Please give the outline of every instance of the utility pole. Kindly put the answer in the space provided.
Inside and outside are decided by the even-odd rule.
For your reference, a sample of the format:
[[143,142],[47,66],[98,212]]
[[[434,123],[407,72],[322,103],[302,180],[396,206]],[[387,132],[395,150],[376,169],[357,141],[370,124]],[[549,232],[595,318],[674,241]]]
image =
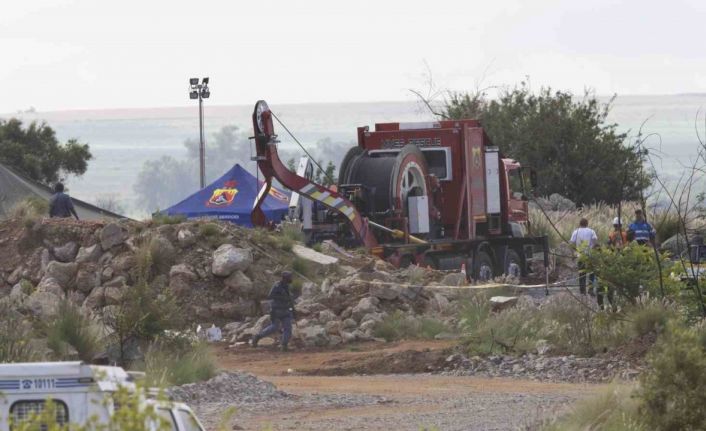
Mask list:
[[199,99],[199,135],[200,139],[199,146],[199,160],[200,182],[200,187],[202,190],[205,186],[205,140],[203,124],[203,99],[206,99],[210,97],[210,90],[208,86],[209,82],[209,77],[204,77],[199,84],[199,78],[189,78],[190,88],[189,95],[192,100]]

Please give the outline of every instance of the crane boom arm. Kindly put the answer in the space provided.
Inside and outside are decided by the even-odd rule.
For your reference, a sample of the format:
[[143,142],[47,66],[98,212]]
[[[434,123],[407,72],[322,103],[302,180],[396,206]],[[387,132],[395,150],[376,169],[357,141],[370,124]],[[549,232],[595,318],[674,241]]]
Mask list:
[[327,207],[341,214],[348,220],[352,230],[358,239],[368,248],[377,247],[377,241],[368,224],[368,220],[362,216],[351,202],[339,194],[290,171],[280,159],[277,150],[277,141],[272,120],[272,114],[265,101],[257,101],[253,115],[253,124],[257,154],[256,159],[259,167],[265,178],[265,182],[260,191],[254,205],[251,216],[254,225],[263,226],[266,222],[261,206],[270,191],[272,178],[276,178],[283,186],[314,201],[320,202]]

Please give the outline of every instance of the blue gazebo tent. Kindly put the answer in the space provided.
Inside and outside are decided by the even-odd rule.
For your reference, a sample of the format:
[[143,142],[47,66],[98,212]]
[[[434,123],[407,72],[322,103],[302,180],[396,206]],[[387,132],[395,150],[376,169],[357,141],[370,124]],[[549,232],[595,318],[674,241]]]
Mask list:
[[[170,216],[183,215],[189,219],[200,218],[209,218],[229,221],[239,225],[251,227],[251,211],[262,181],[258,183],[257,178],[237,164],[225,174],[209,185],[162,212]],[[289,208],[289,197],[287,193],[272,187],[269,194],[261,207],[269,221],[278,222],[287,215]]]

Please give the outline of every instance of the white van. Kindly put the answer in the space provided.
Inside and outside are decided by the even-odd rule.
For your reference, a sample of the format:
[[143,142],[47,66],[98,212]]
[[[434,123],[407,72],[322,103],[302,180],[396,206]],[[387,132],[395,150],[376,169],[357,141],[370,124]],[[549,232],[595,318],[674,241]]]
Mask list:
[[[120,387],[125,387],[131,390],[135,389],[135,376],[119,367],[87,365],[81,362],[40,362],[26,363],[0,364],[0,431],[10,431],[9,418],[19,421],[28,417],[33,413],[42,411],[47,399],[53,399],[57,409],[57,418],[61,423],[84,425],[91,416],[97,417],[101,423],[106,423],[109,419],[114,407],[112,402],[104,402]],[[172,431],[203,431],[203,427],[188,406],[182,403],[145,398],[144,403],[154,405],[158,413],[170,423]],[[153,423],[148,426],[157,428]]]

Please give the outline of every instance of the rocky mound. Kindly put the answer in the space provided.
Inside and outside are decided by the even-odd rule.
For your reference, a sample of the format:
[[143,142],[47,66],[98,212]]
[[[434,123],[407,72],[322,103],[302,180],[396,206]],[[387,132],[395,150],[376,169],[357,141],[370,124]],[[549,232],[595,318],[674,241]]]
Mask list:
[[168,395],[179,401],[194,405],[214,402],[232,404],[240,404],[259,403],[284,399],[292,396],[279,390],[271,383],[259,379],[252,374],[239,372],[224,372],[206,381],[173,387],[168,390]]
[[354,256],[329,244],[323,255],[297,244],[284,235],[257,229],[246,229],[228,223],[186,222],[172,224],[126,221],[106,223],[51,219],[45,219],[30,223],[12,219],[0,222],[0,300],[31,319],[45,320],[56,313],[58,304],[64,297],[92,316],[110,315],[129,291],[139,283],[148,282],[151,287],[174,297],[188,322],[221,326],[230,342],[246,341],[269,322],[267,294],[283,268],[306,272],[297,278],[301,295],[297,301],[297,323],[294,337],[305,346],[330,346],[373,338],[373,327],[391,312],[399,311],[413,318],[424,313],[444,314],[449,308],[449,302],[444,296],[426,291],[422,286],[436,282],[455,285],[466,281],[461,274],[448,274],[416,268],[397,270],[385,263],[368,257]]

